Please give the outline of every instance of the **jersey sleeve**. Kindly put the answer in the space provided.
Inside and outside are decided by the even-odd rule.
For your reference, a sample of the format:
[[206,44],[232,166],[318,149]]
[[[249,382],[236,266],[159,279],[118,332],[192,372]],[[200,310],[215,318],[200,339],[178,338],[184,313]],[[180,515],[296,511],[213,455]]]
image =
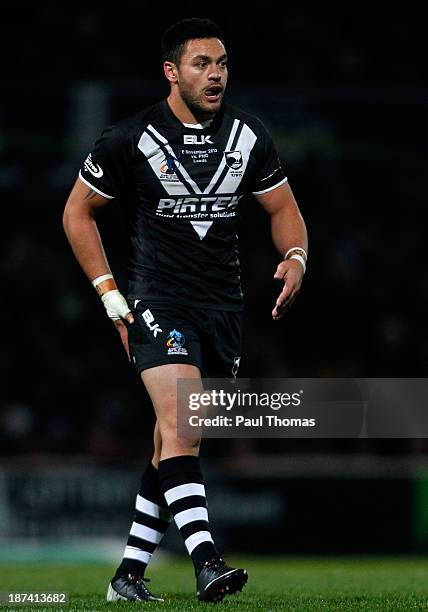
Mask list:
[[260,195],[272,190],[286,182],[287,178],[283,169],[272,139],[263,124],[259,121],[258,140],[255,151],[257,163],[253,179],[251,183],[251,191],[253,195]]
[[125,136],[120,128],[116,126],[108,126],[102,133],[100,137],[95,143],[94,147],[85,160],[79,172],[79,176],[81,180],[96,192],[109,199],[112,199],[119,196],[124,189],[127,182],[126,178],[128,173],[129,163],[130,156]]

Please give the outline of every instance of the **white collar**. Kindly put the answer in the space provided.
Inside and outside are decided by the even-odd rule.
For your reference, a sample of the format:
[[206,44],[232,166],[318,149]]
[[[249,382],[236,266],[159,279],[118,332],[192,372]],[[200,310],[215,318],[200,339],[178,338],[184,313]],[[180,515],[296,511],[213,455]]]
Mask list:
[[196,124],[193,124],[183,123],[184,126],[189,128],[198,129],[204,129],[210,125],[212,123],[213,119],[211,119],[204,122]]

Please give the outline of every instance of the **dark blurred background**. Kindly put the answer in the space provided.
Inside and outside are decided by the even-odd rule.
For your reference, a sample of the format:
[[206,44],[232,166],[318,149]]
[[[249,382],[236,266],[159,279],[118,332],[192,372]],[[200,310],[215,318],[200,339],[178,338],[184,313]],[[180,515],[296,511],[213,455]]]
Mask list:
[[[36,4],[17,2],[3,21],[0,49],[3,62],[0,119],[1,268],[2,276],[0,369],[2,381],[0,422],[1,494],[8,504],[34,477],[27,465],[50,471],[54,466],[77,465],[106,470],[110,479],[121,466],[131,474],[129,496],[136,490],[136,478],[150,452],[152,410],[95,293],[74,260],[61,226],[62,210],[81,164],[103,127],[136,112],[168,94],[159,59],[160,35],[174,21],[189,16],[209,16],[224,28],[230,58],[228,101],[260,116],[272,134],[309,230],[310,250],[308,270],[299,299],[281,322],[272,322],[270,313],[279,288],[272,279],[279,257],[271,243],[269,220],[254,200],[247,199],[240,236],[246,311],[241,377],[425,377],[428,350],[428,338],[425,332],[428,283],[425,267],[426,170],[428,151],[428,105],[426,24],[419,11],[381,3],[336,10],[302,3],[248,5],[218,3],[201,7],[188,2],[147,7],[144,3]],[[282,517],[290,550],[324,550],[333,545],[308,535],[305,541],[293,539],[293,526],[304,520],[302,509],[318,495],[325,498],[318,525],[328,519],[339,524],[342,513],[357,507],[366,539],[358,532],[343,543],[343,550],[392,548],[412,550],[428,547],[427,485],[425,459],[428,447],[424,440],[270,440],[207,440],[203,452],[209,478],[218,489],[227,541],[228,508],[247,499],[249,528],[258,520]],[[98,219],[113,271],[121,284],[126,258],[126,238],[119,206],[113,204]],[[254,518],[255,483],[272,473],[270,514]],[[386,523],[377,540],[372,537],[394,500],[400,499],[395,511],[403,517],[402,533],[392,544],[389,536],[395,525]],[[18,536],[27,534],[10,507],[3,528]],[[41,475],[38,482],[50,504],[67,477],[58,477],[50,491]],[[43,535],[43,508],[38,522],[34,519],[33,536]],[[233,478],[246,483],[237,501]],[[124,490],[125,518],[133,502]],[[38,496],[27,502],[30,522]],[[117,529],[125,534],[126,520]]]

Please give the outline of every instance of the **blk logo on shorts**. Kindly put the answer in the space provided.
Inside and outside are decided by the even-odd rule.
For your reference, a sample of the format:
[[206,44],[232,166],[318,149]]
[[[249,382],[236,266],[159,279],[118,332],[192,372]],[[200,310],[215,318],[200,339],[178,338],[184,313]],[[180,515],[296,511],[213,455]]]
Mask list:
[[150,310],[146,309],[142,314],[142,318],[143,318],[148,328],[152,331],[155,339],[158,333],[162,333],[163,330],[160,328],[159,324],[155,323],[154,317]]

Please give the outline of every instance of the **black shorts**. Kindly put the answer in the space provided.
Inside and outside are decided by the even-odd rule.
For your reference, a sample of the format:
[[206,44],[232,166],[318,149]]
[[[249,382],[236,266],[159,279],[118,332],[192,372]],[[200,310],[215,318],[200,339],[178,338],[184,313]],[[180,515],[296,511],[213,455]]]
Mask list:
[[128,302],[134,317],[134,324],[127,326],[131,358],[135,365],[138,374],[143,370],[160,365],[181,363],[194,365],[199,368],[202,378],[220,378],[235,377],[239,366],[241,347],[242,312],[221,311],[198,308],[191,308],[177,305],[153,303],[145,299],[137,300],[131,298]]

